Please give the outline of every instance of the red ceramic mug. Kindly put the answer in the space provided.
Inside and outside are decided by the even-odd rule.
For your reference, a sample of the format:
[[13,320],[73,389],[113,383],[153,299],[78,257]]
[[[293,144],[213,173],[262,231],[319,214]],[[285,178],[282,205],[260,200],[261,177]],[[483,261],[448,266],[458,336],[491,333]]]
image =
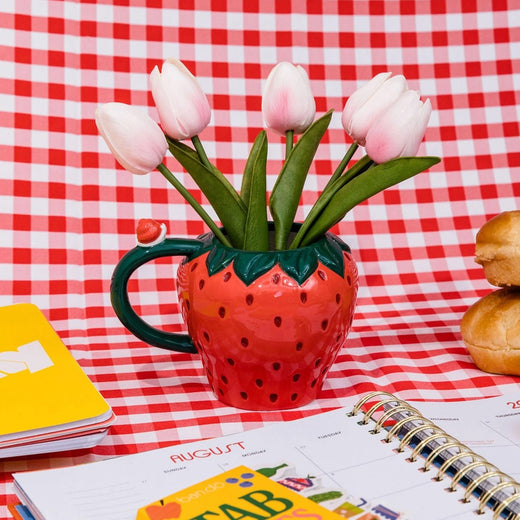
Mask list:
[[[296,250],[259,252],[245,251],[224,246],[209,233],[196,239],[168,239],[151,247],[137,247],[127,253],[117,265],[112,279],[111,294],[113,308],[122,322],[135,336],[152,345],[176,351],[199,353],[211,388],[219,400],[234,407],[252,410],[272,410],[300,407],[315,399],[332,364],[345,342],[352,322],[358,286],[357,269],[348,245],[329,232],[312,244]],[[171,333],[152,327],[136,314],[129,301],[127,284],[135,270],[148,261],[165,256],[183,256],[177,272],[177,290],[183,317],[189,334]]]

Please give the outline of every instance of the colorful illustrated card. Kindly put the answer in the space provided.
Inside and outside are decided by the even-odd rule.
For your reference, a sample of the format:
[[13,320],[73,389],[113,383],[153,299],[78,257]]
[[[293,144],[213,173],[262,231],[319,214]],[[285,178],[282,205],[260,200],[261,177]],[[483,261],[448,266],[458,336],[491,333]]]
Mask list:
[[137,515],[137,520],[200,520],[237,519],[288,520],[302,518],[317,520],[338,520],[339,516],[307,498],[244,466],[240,466],[210,479],[206,480],[140,509]]

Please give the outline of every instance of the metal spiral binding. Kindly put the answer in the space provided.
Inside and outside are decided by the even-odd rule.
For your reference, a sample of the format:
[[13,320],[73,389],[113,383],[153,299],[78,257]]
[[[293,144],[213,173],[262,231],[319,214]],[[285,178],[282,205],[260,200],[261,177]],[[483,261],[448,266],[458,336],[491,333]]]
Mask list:
[[442,481],[446,472],[455,462],[464,458],[470,458],[475,462],[475,456],[472,452],[468,451],[462,450],[460,445],[458,445],[460,451],[448,459],[441,465],[435,478],[438,481]]
[[[520,501],[520,492],[518,492],[513,494],[501,501],[499,505],[495,510],[493,516],[493,520],[499,520],[502,513],[506,510],[509,505],[518,500]],[[520,520],[520,514],[510,514],[507,518],[507,520]]]
[[434,449],[431,452],[426,459],[423,468],[424,471],[429,471],[430,466],[434,461],[437,456],[444,451],[453,448],[460,448],[460,444],[457,440],[452,437],[448,437],[453,441],[443,443],[438,446]]
[[413,450],[409,458],[410,462],[416,462],[417,458],[422,452],[424,448],[434,440],[443,438],[446,439],[450,436],[443,431],[438,431],[438,432],[426,438],[419,442]]
[[509,487],[513,488],[516,492],[520,492],[520,485],[508,479],[500,482],[491,488],[479,498],[479,502],[478,514],[483,514],[487,503],[498,491],[509,488]]
[[377,421],[372,432],[374,433],[378,433],[386,422],[395,415],[402,412],[409,412],[411,409],[404,404],[401,404],[397,406],[389,409],[384,413],[382,415]]
[[478,477],[472,479],[470,483],[468,483],[465,493],[464,492],[463,502],[469,502],[472,494],[478,487],[482,483],[487,480],[491,480],[492,478],[497,477],[502,481],[504,477],[508,478],[506,475],[492,465],[486,465],[486,471]]
[[349,414],[349,416],[356,416],[359,412],[364,404],[369,401],[373,398],[379,395],[383,395],[392,398],[390,402],[401,402],[401,400],[395,396],[387,392],[381,391],[373,391],[364,396],[361,400],[360,399]]
[[390,429],[384,441],[390,443],[394,436],[398,434],[399,432],[407,423],[419,420],[421,420],[421,416],[417,414],[412,414],[397,421],[395,425]]
[[375,404],[364,414],[364,419],[360,422],[363,424],[368,424],[374,413],[380,408],[384,408],[385,405],[391,403],[396,402],[395,398],[388,398],[380,401],[379,401]]
[[462,479],[464,475],[470,472],[472,470],[481,467],[487,468],[488,464],[486,460],[480,457],[479,459],[465,466],[458,471],[451,480],[450,491],[454,492],[458,483]]
[[435,431],[437,428],[434,423],[425,418],[421,417],[422,424],[416,427],[411,429],[408,433],[404,435],[397,449],[398,452],[403,452],[405,448],[409,446],[411,439],[416,435],[422,431],[429,430]]
[[[379,433],[388,420],[399,414],[407,414],[403,417],[399,417],[389,429],[384,442],[391,442],[404,428],[406,432],[399,442],[397,452],[402,452],[406,447],[410,447],[413,439],[419,437],[421,432],[426,436],[419,441],[412,450],[409,460],[414,463],[426,448],[432,448],[430,452],[426,457],[422,470],[428,471],[437,458],[444,452],[453,449],[459,450],[441,463],[435,479],[441,482],[450,468],[456,468],[457,462],[468,457],[471,461],[458,469],[450,479],[449,491],[454,492],[462,479],[478,468],[484,468],[484,472],[471,479],[467,485],[464,494],[463,501],[468,502],[474,492],[482,486],[487,489],[482,490],[478,499],[479,505],[476,512],[480,515],[484,513],[490,501],[501,491],[509,489],[513,490],[512,494],[504,498],[496,499],[496,503],[493,507],[493,520],[500,520],[502,514],[515,502],[520,502],[520,483],[516,482],[509,476],[448,434],[424,416],[414,407],[390,393],[383,391],[375,391],[369,393],[359,400],[348,415],[355,416],[361,411],[363,406],[375,398],[380,397],[379,401],[363,413],[364,417],[360,424],[367,424],[371,420],[375,421],[375,426],[371,433]],[[520,520],[520,513],[508,509],[511,511],[505,520]],[[373,416],[379,408],[385,410],[377,421]],[[437,439],[445,441],[433,447]],[[414,427],[415,422],[421,423]],[[499,482],[492,482],[497,478]]]

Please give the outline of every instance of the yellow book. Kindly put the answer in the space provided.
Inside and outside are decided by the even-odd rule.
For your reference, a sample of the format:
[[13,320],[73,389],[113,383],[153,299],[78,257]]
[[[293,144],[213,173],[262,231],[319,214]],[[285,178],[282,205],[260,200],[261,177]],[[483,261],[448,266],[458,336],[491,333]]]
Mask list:
[[0,308],[0,328],[2,332],[0,343],[0,394],[2,398],[2,412],[0,416],[0,457],[59,450],[89,447],[101,439],[114,419],[114,415],[110,407],[81,368],[40,310],[34,304],[17,304]]
[[139,509],[137,513],[137,520],[200,520],[240,518],[241,519],[290,520],[306,518],[316,520],[339,520],[339,515],[326,509],[313,501],[304,497],[267,477],[244,466],[239,466]]

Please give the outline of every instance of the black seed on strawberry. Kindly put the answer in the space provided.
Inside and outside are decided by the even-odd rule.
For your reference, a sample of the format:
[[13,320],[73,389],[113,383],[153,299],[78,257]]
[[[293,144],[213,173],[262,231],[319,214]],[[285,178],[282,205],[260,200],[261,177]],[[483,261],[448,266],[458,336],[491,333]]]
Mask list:
[[261,388],[263,385],[264,384],[262,379],[256,379],[255,383],[257,386],[257,387]]
[[240,397],[241,395],[242,399],[247,400],[248,398],[248,394],[245,392],[240,392]]
[[225,384],[227,385],[228,384],[228,380],[226,376],[224,375],[221,376],[221,381]]
[[249,341],[246,337],[242,337],[241,340],[241,345],[244,347],[248,347],[249,343]]
[[317,273],[319,277],[323,280],[326,280],[327,278],[327,277],[326,273],[322,270],[318,270]]
[[252,305],[254,298],[252,294],[248,294],[246,297],[246,304],[248,305]]
[[296,346],[296,350],[299,351],[301,351],[303,347],[303,343],[302,342],[298,342]]
[[204,339],[208,342],[210,341],[210,337],[208,333],[205,330],[203,333]]
[[297,399],[298,395],[299,394],[295,393],[291,395],[291,401],[295,401]]
[[200,280],[199,283],[199,289],[202,290],[205,284],[205,281],[204,280]]
[[224,307],[219,307],[218,312],[219,316],[222,318],[224,318],[226,313],[226,311]]
[[338,292],[336,295],[336,302],[338,305],[341,301],[341,296]]
[[326,330],[328,325],[328,320],[326,319],[322,321],[321,326],[322,330]]
[[293,382],[297,382],[300,378],[300,374],[294,374],[293,377]]
[[187,299],[186,298],[185,303],[187,310],[190,310],[190,301]]
[[277,362],[276,362],[271,366],[273,366],[273,370],[277,371],[280,370],[281,366],[281,364]]
[[196,261],[191,267],[191,272],[195,271],[198,266],[198,264]]
[[271,402],[275,403],[278,399],[278,395],[273,393],[274,394],[270,394],[269,398]]
[[317,383],[317,379],[314,379],[311,383],[311,388],[314,388],[315,387]]
[[300,299],[302,303],[306,303],[307,299],[307,294],[306,292],[302,292],[300,295]]
[[229,271],[224,274],[223,279],[224,282],[228,282],[231,278],[231,276],[232,276],[230,272]]
[[227,362],[230,366],[234,366],[235,364],[234,360],[231,358],[227,358]]
[[322,359],[321,361],[321,358],[318,358],[315,362],[315,367],[318,367],[321,363]]
[[274,321],[274,323],[276,327],[280,327],[282,323],[282,318],[279,316],[275,316]]
[[352,281],[350,276],[348,274],[347,277],[347,282],[350,287],[352,285]]
[[272,280],[274,284],[278,284],[280,282],[280,278],[281,278],[280,274],[276,273],[272,275]]

